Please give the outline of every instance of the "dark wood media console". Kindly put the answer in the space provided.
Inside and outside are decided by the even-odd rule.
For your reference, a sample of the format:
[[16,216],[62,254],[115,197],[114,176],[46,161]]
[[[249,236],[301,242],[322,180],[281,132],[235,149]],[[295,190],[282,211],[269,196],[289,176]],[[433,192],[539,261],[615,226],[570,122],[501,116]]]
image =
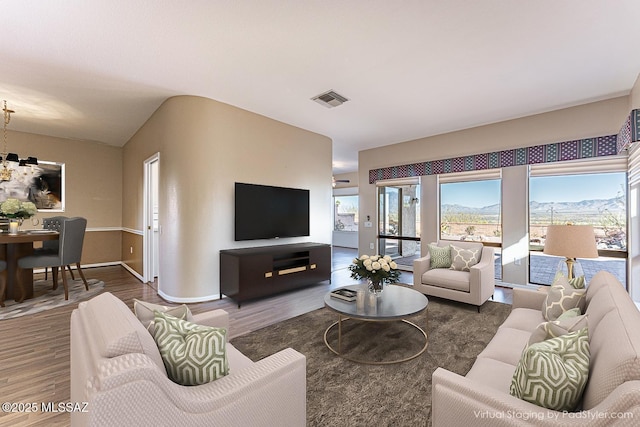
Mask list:
[[220,281],[221,299],[223,294],[237,301],[239,308],[242,301],[271,295],[281,292],[317,283],[331,279],[331,246],[327,244],[311,243],[292,244],[224,250],[220,251]]

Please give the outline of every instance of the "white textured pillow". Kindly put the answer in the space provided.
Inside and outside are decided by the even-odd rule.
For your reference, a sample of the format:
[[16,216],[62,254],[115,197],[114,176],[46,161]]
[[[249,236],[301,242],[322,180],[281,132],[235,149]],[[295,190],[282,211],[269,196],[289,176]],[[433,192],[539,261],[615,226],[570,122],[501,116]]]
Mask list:
[[136,316],[151,335],[154,335],[154,329],[155,311],[168,314],[179,319],[190,321],[194,320],[188,307],[184,304],[171,307],[134,299],[134,312]]

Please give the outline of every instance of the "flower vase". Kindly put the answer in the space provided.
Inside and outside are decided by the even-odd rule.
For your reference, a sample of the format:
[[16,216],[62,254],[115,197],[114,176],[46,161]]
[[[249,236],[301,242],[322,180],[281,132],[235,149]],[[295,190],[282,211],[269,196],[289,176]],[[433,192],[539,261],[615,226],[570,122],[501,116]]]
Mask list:
[[369,279],[368,280],[368,289],[369,291],[377,296],[380,296],[383,290],[383,286],[384,282],[382,281],[376,281]]

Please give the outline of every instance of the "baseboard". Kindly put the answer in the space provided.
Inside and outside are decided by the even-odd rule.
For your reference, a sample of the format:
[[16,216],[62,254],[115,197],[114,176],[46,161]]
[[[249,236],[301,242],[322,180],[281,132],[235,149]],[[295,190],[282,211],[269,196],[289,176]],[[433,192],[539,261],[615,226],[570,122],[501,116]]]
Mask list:
[[139,280],[143,283],[145,283],[145,281],[143,277],[136,271],[125,263],[123,262],[118,263],[123,266],[126,269]]
[[191,298],[178,298],[171,296],[167,295],[166,293],[162,292],[159,284],[157,292],[159,296],[160,296],[167,301],[175,303],[195,303],[211,301],[215,300],[220,299],[220,294],[215,294],[203,297]]

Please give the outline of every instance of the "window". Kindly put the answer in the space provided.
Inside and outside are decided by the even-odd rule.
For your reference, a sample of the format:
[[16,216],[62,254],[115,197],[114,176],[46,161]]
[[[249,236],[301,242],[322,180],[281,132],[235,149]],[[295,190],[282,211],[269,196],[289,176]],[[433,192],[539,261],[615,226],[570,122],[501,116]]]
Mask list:
[[551,224],[577,224],[593,225],[596,236],[596,243],[601,258],[579,260],[587,282],[597,271],[606,270],[614,274],[622,283],[626,283],[627,223],[627,214],[626,175],[623,171],[609,173],[578,173],[570,175],[547,175],[537,176],[533,173],[529,180],[529,211],[530,269],[529,282],[539,284],[551,284],[561,258],[542,254],[547,226]]
[[351,195],[347,196],[334,196],[334,231],[354,232],[358,232],[358,212],[359,200],[357,195]]
[[[452,176],[441,179],[440,190],[440,240],[457,240],[478,241],[495,247],[495,278],[500,280],[502,276],[501,245],[502,241],[501,202],[501,179],[481,179],[473,181],[455,181],[456,177]],[[486,171],[487,177],[499,176],[499,172]]]
[[498,244],[502,242],[501,210],[500,199],[501,201],[500,179],[475,181],[443,183],[440,186],[440,240],[470,240]]

